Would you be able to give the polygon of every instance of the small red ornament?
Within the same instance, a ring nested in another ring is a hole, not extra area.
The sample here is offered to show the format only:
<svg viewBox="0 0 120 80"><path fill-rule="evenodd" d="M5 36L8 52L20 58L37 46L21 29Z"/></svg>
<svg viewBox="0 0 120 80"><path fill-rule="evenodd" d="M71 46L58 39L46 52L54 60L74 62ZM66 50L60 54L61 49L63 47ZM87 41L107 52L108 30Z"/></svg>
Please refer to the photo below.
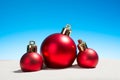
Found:
<svg viewBox="0 0 120 80"><path fill-rule="evenodd" d="M20 61L20 66L22 71L27 72L37 71L41 69L43 64L42 56L41 55L37 53L37 46L35 45L35 41L30 41L29 45L27 47L27 53L25 53L22 57Z"/></svg>
<svg viewBox="0 0 120 80"><path fill-rule="evenodd" d="M95 50L92 49L87 47L86 43L81 40L78 40L79 44L78 45L79 52L77 58L77 62L80 67L88 68L92 68L96 67L96 66L98 62L98 56Z"/></svg>
<svg viewBox="0 0 120 80"><path fill-rule="evenodd" d="M63 29L61 33L56 33L49 36L44 40L41 46L41 52L43 56L46 66L50 68L65 68L71 66L74 61L76 57L76 46L74 42L69 36L71 31L70 29L70 25L68 25L64 28Z"/></svg>

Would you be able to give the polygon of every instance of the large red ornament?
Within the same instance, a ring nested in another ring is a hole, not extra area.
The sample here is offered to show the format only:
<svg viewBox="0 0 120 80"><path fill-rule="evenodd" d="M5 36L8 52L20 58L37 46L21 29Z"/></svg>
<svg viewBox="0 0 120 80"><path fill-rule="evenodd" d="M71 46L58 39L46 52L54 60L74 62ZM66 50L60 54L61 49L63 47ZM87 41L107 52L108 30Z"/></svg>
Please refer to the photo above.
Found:
<svg viewBox="0 0 120 80"><path fill-rule="evenodd" d="M79 44L78 45L79 52L77 58L77 62L80 67L89 68L95 68L98 62L98 56L95 50L91 49L92 48L87 48L87 47L86 43L81 40L78 40Z"/></svg>
<svg viewBox="0 0 120 80"><path fill-rule="evenodd" d="M43 56L46 66L50 68L65 68L71 66L74 61L76 57L76 46L74 42L69 36L69 35L71 31L69 25L68 25L64 28L63 29L61 33L56 33L49 36L44 40L41 46L41 52Z"/></svg>
<svg viewBox="0 0 120 80"><path fill-rule="evenodd" d="M41 55L37 53L37 46L36 46L34 41L30 41L29 45L27 47L27 53L25 53L22 57L20 61L20 66L22 71L26 72L37 71L41 69L43 64L42 56Z"/></svg>

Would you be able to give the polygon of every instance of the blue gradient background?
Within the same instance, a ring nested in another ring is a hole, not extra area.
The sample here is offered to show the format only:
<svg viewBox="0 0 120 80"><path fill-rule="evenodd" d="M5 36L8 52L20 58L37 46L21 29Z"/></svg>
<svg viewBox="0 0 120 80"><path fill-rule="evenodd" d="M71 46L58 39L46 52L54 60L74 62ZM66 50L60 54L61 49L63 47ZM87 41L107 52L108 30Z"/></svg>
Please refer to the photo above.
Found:
<svg viewBox="0 0 120 80"><path fill-rule="evenodd" d="M41 44L44 39L49 35L57 32L61 32L62 28L67 24L71 24L72 26L72 32L71 36L77 44L77 40L80 38L87 42L87 45L91 48L95 49L98 53L100 58L107 58L120 59L120 1L118 0L0 0L0 59L20 59L22 55L26 52L26 47L29 41L31 40L35 40L37 45L38 45L38 53Z"/></svg>

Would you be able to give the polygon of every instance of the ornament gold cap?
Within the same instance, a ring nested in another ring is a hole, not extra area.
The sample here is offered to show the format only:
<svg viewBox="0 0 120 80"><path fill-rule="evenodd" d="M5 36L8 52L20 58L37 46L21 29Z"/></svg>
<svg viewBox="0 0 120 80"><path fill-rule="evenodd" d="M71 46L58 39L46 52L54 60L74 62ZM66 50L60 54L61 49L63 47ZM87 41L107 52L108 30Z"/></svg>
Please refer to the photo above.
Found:
<svg viewBox="0 0 120 80"><path fill-rule="evenodd" d="M65 28L63 28L61 34L63 34L69 36L71 32L71 28L70 30L71 26L72 25L67 24Z"/></svg>
<svg viewBox="0 0 120 80"><path fill-rule="evenodd" d="M79 51L84 51L87 47L88 49L86 42L85 42L80 39L78 41L78 47Z"/></svg>
<svg viewBox="0 0 120 80"><path fill-rule="evenodd" d="M37 52L37 47L35 43L35 41L29 41L29 45L27 45L27 52Z"/></svg>

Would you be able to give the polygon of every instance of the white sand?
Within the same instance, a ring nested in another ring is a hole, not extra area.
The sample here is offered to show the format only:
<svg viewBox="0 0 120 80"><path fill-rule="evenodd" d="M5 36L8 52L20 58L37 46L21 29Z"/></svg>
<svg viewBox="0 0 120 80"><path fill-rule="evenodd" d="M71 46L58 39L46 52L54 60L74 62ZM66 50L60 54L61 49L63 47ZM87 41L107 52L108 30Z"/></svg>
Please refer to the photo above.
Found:
<svg viewBox="0 0 120 80"><path fill-rule="evenodd" d="M48 69L50 68L45 69L35 72L21 72L19 64L19 61L11 60L0 60L0 80L120 80L120 60L103 59L99 61L99 63L96 68L90 69L86 69L78 67L80 66L75 65L76 63L75 61L74 64L72 67L63 69Z"/></svg>

